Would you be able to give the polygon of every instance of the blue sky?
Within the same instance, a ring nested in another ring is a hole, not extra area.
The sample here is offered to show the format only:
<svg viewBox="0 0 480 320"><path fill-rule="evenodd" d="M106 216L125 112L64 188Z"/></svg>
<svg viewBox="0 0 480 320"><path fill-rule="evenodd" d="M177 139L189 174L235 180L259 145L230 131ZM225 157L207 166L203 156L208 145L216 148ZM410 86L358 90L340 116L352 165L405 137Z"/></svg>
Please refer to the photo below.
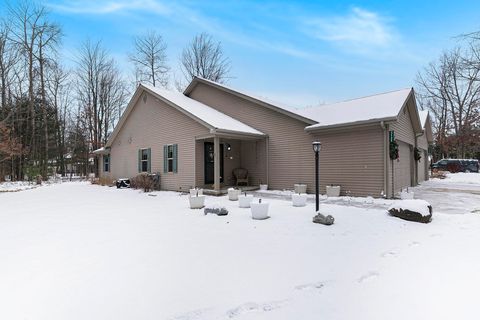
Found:
<svg viewBox="0 0 480 320"><path fill-rule="evenodd" d="M71 60L80 43L88 37L94 40L102 40L103 44L118 61L127 76L132 73L126 54L132 50L132 37L153 29L162 34L168 45L169 62L173 71L178 73L178 58L183 47L199 32L207 32L222 43L226 55L230 57L232 69L228 85L298 107L334 101L413 86L416 73L429 62L436 59L443 50L451 48L458 44L457 34L480 30L480 2L472 1L229 1L174 1L150 0L72 1L53 0L42 3L51 9L53 19L62 25L65 33L63 54Z"/></svg>

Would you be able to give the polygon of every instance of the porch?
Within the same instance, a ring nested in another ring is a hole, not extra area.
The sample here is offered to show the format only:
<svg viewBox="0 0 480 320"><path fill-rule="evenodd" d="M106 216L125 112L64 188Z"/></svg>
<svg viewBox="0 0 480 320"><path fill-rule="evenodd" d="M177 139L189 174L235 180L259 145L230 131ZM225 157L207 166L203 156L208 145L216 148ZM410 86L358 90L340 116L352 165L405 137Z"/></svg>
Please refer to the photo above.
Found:
<svg viewBox="0 0 480 320"><path fill-rule="evenodd" d="M196 137L195 150L195 183L197 187L203 188L206 194L217 195L227 194L229 187L237 187L237 180L233 172L236 169L242 168L247 170L247 183L238 184L238 188L244 191L252 191L258 189L261 183L268 184L268 137L265 136L238 134L213 133L205 136Z"/></svg>
<svg viewBox="0 0 480 320"><path fill-rule="evenodd" d="M228 188L233 187L231 186L221 186L220 190L214 190L211 185L206 186L201 187L199 187L203 189L203 193L207 195L210 195L219 196L228 194ZM258 184L257 186L239 186L238 189L240 189L242 193L245 192L257 191L259 188Z"/></svg>

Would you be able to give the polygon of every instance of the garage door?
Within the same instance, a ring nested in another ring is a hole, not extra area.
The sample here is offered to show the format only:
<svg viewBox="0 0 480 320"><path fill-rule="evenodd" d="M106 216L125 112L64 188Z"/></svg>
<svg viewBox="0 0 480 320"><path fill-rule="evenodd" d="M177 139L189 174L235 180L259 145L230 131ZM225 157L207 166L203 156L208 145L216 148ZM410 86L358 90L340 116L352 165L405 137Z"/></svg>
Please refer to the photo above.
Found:
<svg viewBox="0 0 480 320"><path fill-rule="evenodd" d="M399 159L394 161L395 194L396 193L407 187L411 187L412 169L413 161L413 156L411 148L409 144L400 141L398 142L399 148Z"/></svg>
<svg viewBox="0 0 480 320"><path fill-rule="evenodd" d="M426 179L426 164L428 160L426 157L427 157L427 153L425 150L421 149L418 149L420 150L421 158L417 165L418 171L418 181L419 183L425 181Z"/></svg>

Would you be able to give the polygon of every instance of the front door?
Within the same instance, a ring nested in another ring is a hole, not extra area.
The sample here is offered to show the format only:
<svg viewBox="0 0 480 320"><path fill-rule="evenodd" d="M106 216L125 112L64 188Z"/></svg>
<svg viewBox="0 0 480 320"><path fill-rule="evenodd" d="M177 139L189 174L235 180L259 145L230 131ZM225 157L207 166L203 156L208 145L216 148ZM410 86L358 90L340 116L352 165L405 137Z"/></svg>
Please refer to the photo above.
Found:
<svg viewBox="0 0 480 320"><path fill-rule="evenodd" d="M204 142L204 178L205 184L214 184L214 143L210 142ZM223 161L224 157L223 148L223 144L220 144L220 183L223 183L224 179L223 180L224 172L224 165Z"/></svg>

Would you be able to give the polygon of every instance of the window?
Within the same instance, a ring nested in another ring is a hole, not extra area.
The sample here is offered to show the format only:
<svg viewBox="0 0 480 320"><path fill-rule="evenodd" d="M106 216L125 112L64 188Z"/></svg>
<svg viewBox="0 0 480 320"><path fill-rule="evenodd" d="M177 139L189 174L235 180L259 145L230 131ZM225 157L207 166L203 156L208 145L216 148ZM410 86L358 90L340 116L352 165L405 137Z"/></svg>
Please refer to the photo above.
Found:
<svg viewBox="0 0 480 320"><path fill-rule="evenodd" d="M174 154L173 145L168 145L167 148L167 172L173 172Z"/></svg>
<svg viewBox="0 0 480 320"><path fill-rule="evenodd" d="M141 152L141 172L148 172L148 166L149 162L148 149L142 149Z"/></svg>
<svg viewBox="0 0 480 320"><path fill-rule="evenodd" d="M103 159L104 172L110 172L110 155L105 155L104 154Z"/></svg>
<svg viewBox="0 0 480 320"><path fill-rule="evenodd" d="M171 144L169 145L164 145L164 173L177 173L178 153L178 145L176 144Z"/></svg>
<svg viewBox="0 0 480 320"><path fill-rule="evenodd" d="M139 149L138 152L138 172L151 172L151 150L152 149L149 148L145 149Z"/></svg>

